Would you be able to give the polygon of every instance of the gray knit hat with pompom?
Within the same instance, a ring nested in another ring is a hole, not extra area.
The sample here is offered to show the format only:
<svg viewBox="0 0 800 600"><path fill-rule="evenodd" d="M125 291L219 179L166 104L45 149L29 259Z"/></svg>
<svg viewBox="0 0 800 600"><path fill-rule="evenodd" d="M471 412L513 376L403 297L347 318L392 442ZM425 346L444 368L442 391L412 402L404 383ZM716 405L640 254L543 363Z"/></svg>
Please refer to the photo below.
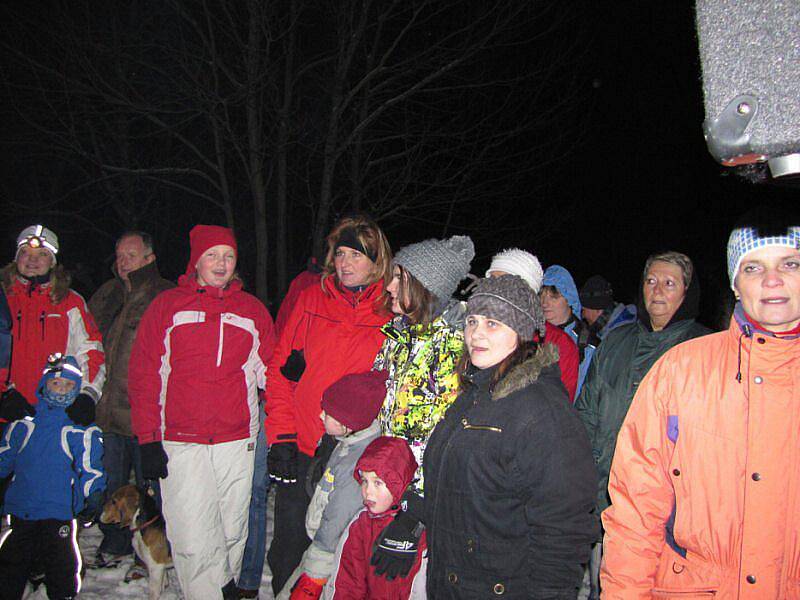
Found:
<svg viewBox="0 0 800 600"><path fill-rule="evenodd" d="M467 236L454 236L444 240L430 239L403 247L394 257L394 263L401 266L409 272L431 293L440 301L445 301L453 295L461 281L468 275L471 262L475 254L473 241Z"/></svg>
<svg viewBox="0 0 800 600"><path fill-rule="evenodd" d="M521 277L514 275L506 275L499 277L492 277L479 280L467 303L467 315L479 315L499 321L514 330L523 342L533 340L537 331L543 338L545 331L545 321L540 302L538 297Z"/></svg>

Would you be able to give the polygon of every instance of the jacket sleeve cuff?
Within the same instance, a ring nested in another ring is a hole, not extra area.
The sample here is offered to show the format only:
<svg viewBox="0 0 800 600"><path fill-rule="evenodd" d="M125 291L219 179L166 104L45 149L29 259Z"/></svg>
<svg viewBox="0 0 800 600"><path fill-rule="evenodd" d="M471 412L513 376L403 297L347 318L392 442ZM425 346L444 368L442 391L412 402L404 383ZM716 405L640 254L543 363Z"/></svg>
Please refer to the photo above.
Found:
<svg viewBox="0 0 800 600"><path fill-rule="evenodd" d="M136 435L138 442L139 446L149 443L162 441L161 433L156 431L157 432L150 432Z"/></svg>
<svg viewBox="0 0 800 600"><path fill-rule="evenodd" d="M85 394L91 397L93 401L97 404L99 399L99 395L96 389L90 386L85 386L81 389L81 393Z"/></svg>

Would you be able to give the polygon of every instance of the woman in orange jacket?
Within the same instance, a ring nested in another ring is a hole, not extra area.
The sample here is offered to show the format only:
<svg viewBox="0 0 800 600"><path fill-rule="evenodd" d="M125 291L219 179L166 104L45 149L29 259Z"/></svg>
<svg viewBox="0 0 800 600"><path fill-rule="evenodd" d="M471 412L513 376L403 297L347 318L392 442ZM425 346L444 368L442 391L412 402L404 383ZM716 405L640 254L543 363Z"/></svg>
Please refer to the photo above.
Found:
<svg viewBox="0 0 800 600"><path fill-rule="evenodd" d="M601 578L604 598L765 598L800 599L800 377L800 228L785 219L776 228L774 215L755 215L731 233L728 246L728 272L737 302L729 330L685 342L666 353L643 380L618 437L609 483L612 506L604 512L605 554Z"/></svg>

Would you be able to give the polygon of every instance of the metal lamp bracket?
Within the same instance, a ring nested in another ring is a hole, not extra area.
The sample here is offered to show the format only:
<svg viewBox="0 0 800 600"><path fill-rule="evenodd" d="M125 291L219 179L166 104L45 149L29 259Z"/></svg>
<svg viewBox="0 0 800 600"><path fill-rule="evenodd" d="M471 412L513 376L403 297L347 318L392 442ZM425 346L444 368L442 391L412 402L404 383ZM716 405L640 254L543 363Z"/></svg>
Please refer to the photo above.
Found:
<svg viewBox="0 0 800 600"><path fill-rule="evenodd" d="M754 95L742 94L732 99L719 115L712 119L706 119L703 125L705 138L711 155L719 162L726 166L733 166L767 160L766 156L752 152L750 145L750 135L746 131L749 124L756 115L758 108L758 100Z"/></svg>

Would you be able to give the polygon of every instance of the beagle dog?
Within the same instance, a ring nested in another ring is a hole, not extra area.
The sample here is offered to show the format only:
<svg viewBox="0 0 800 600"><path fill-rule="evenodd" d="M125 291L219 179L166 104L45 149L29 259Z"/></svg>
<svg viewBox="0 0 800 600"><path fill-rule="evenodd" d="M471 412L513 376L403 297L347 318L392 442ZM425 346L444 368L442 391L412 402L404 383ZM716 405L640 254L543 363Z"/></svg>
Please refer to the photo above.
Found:
<svg viewBox="0 0 800 600"><path fill-rule="evenodd" d="M121 527L129 527L133 534L132 544L136 554L147 565L149 589L149 600L158 600L166 584L166 569L172 566L172 561L169 543L166 536L164 518L157 509L155 501L150 495L142 491L134 485L125 485L114 492L105 505L99 521L106 524L117 524Z"/></svg>

